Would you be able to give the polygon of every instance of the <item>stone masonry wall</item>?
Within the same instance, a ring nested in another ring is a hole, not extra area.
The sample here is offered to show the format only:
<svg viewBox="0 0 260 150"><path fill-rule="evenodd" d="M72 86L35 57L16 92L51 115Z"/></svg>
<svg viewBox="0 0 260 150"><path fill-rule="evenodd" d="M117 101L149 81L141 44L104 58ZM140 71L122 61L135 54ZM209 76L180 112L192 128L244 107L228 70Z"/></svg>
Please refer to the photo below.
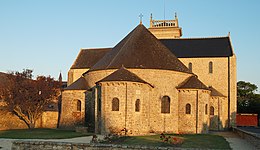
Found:
<svg viewBox="0 0 260 150"><path fill-rule="evenodd" d="M206 114L205 111L205 105L208 104L209 104L210 98L210 91L206 90L199 90L198 93L199 94L198 99L198 133L208 133L209 125L209 113Z"/></svg>
<svg viewBox="0 0 260 150"><path fill-rule="evenodd" d="M149 96L150 111L149 116L150 114L150 127L151 132L178 132L178 90L174 87L176 87L190 76L192 75L190 74L173 71L167 70L144 69L143 69L127 69L134 73L147 82L155 86L153 87ZM92 71L85 75L85 77L89 85L94 87L96 82L100 80L110 74L116 70L102 70L98 71ZM161 113L161 100L163 96L170 96L170 113L164 114L166 113ZM107 96L103 92L102 95ZM116 92L112 93L116 95ZM124 89L121 90L124 91Z"/></svg>
<svg viewBox="0 0 260 150"><path fill-rule="evenodd" d="M28 127L25 122L20 119L19 118L19 117L11 113L11 112L0 110L0 130L17 129L28 129ZM57 128L58 118L58 112L52 111L45 111L47 112L43 112L42 116L36 121L36 128Z"/></svg>
<svg viewBox="0 0 260 150"><path fill-rule="evenodd" d="M162 149L173 150L178 149L180 148L171 147L167 147L141 146L130 146L124 145L104 144L94 144L74 143L58 142L44 141L14 141L12 146L12 150L126 150L124 149L131 150L147 150L145 149L154 150Z"/></svg>
<svg viewBox="0 0 260 150"><path fill-rule="evenodd" d="M101 97L102 105L102 110L101 114L102 126L101 132L102 134L114 132L119 133L122 129L126 128L128 130L127 135L136 135L145 134L149 133L150 128L149 127L149 91L151 87L147 84L131 82L105 82L101 84L102 90L102 99ZM112 99L116 97L119 99L119 111L112 111ZM140 111L138 112L135 111L135 102L138 98L140 101Z"/></svg>
<svg viewBox="0 0 260 150"><path fill-rule="evenodd" d="M68 73L68 77L67 80L68 78L67 86L68 86L74 82L82 76L82 74L89 70L89 68L85 68L87 69L70 69Z"/></svg>
<svg viewBox="0 0 260 150"><path fill-rule="evenodd" d="M236 57L234 54L230 59L230 65L231 69L230 72L231 78L230 82L231 80L231 86L230 84L231 89L230 94L230 111L231 115L230 113L231 121L231 126L234 127L236 126L236 120L237 104L237 73L236 69L237 71L236 61Z"/></svg>
<svg viewBox="0 0 260 150"><path fill-rule="evenodd" d="M75 126L79 125L83 125L85 121L85 90L64 90L62 94L62 102L60 123L60 127L63 128L75 128ZM80 100L81 102L81 111L77 111L77 100Z"/></svg>
<svg viewBox="0 0 260 150"><path fill-rule="evenodd" d="M192 72L196 74L201 81L208 86L212 86L224 95L228 97L228 57L214 57L212 58L179 58L180 62L181 61L188 67L189 63L192 63ZM231 124L234 124L235 119L236 107L236 81L237 83L236 76L236 59L235 55L231 57L230 58L230 108ZM213 62L213 73L209 73L209 61ZM222 118L221 122L227 122L228 120L228 114L226 113ZM227 110L228 105L222 105L226 108L222 108ZM223 127L227 128L227 124Z"/></svg>
<svg viewBox="0 0 260 150"><path fill-rule="evenodd" d="M157 28L149 28L149 30L156 38L161 39L169 39L180 38L181 36L181 29L179 28L173 27L169 27L165 28L165 27L160 28L156 27Z"/></svg>
<svg viewBox="0 0 260 150"><path fill-rule="evenodd" d="M179 90L179 119L178 132L181 133L196 133L196 105L197 91L195 90ZM186 114L185 112L186 105L188 102L191 106L191 114Z"/></svg>
<svg viewBox="0 0 260 150"><path fill-rule="evenodd" d="M222 118L227 116L224 114L227 114L227 109L224 108L227 108L227 99L224 97L219 97L213 96L215 97L211 97L210 102L210 106L213 106L214 108L214 115L210 115L210 129L213 130L223 130L225 126L228 123L226 122L222 122L223 119Z"/></svg>
<svg viewBox="0 0 260 150"><path fill-rule="evenodd" d="M56 111L45 111L47 112L43 112L42 116L39 120L40 124L39 126L42 128L57 128L58 121L58 117L59 113Z"/></svg>
<svg viewBox="0 0 260 150"><path fill-rule="evenodd" d="M209 103L209 91L204 90L186 89L184 90L179 90L179 133L206 133L208 132L209 120L209 114L205 114L205 105ZM188 104L188 102L191 106L191 114L186 114L186 104ZM196 127L196 117L198 117L197 130ZM197 109L197 96L198 98L198 112Z"/></svg>
<svg viewBox="0 0 260 150"><path fill-rule="evenodd" d="M25 122L21 120L15 115L10 112L2 110L0 110L0 130L16 129L25 129L29 127L24 123Z"/></svg>

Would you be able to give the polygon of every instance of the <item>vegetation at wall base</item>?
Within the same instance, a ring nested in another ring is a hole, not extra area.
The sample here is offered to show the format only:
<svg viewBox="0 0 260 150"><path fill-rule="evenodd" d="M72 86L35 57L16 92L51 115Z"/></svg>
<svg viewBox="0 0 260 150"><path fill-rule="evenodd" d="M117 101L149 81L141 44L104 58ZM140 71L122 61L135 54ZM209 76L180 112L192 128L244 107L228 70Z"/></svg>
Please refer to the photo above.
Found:
<svg viewBox="0 0 260 150"><path fill-rule="evenodd" d="M156 147L171 147L190 148L200 148L221 149L231 149L228 142L221 136L217 135L205 134L186 134L180 135L170 134L166 134L166 136L176 137L179 138L183 139L183 143L178 145L171 144L167 142L162 141L160 137L161 135L140 136L128 136L124 137L124 136L117 138L116 138L111 141L102 142L104 143L116 144L125 145L130 145Z"/></svg>
<svg viewBox="0 0 260 150"><path fill-rule="evenodd" d="M76 132L73 130L69 130L51 129L36 128L34 129L20 129L8 130L0 131L0 138L20 139L63 139L70 138L79 137L91 135L93 134L89 133L80 133Z"/></svg>

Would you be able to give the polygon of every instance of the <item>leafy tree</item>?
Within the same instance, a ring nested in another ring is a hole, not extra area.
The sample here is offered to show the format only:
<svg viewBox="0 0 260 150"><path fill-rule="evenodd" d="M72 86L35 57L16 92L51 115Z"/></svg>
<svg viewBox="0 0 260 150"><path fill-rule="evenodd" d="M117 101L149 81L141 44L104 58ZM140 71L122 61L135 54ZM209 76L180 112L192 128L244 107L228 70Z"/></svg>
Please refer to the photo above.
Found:
<svg viewBox="0 0 260 150"><path fill-rule="evenodd" d="M237 83L237 90L238 98L241 100L249 100L253 98L255 98L256 94L255 92L256 92L258 87L254 84L249 83L251 82L240 81L238 82Z"/></svg>
<svg viewBox="0 0 260 150"><path fill-rule="evenodd" d="M256 85L249 82L242 81L238 81L240 82L237 82L237 108L239 113L257 113L259 116L260 114L260 95L256 93L256 92L258 88Z"/></svg>
<svg viewBox="0 0 260 150"><path fill-rule="evenodd" d="M7 75L10 83L10 84L6 85L0 89L2 93L2 96L7 105L8 109L16 115L22 120L26 123L29 128L35 128L35 124L37 119L39 119L43 112L46 105L51 102L54 98L58 96L59 92L59 83L49 76L49 77L42 76L38 76L35 80L32 79L33 75L32 74L32 70L27 69L22 72L13 72Z"/></svg>

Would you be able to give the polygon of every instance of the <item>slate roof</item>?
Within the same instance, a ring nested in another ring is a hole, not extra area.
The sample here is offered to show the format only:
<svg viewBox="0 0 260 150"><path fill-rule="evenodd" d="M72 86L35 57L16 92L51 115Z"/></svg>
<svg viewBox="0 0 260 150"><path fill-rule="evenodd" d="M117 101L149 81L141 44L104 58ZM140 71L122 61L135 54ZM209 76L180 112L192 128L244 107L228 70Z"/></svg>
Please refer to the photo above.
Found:
<svg viewBox="0 0 260 150"><path fill-rule="evenodd" d="M209 88L211 92L211 96L216 96L223 97L227 97L225 96L221 93L211 86Z"/></svg>
<svg viewBox="0 0 260 150"><path fill-rule="evenodd" d="M219 37L215 38L201 38L181 39L183 38L177 39L161 39L160 41L174 53L176 57L181 58L203 57L225 57L232 56L233 54L231 43L229 37Z"/></svg>
<svg viewBox="0 0 260 150"><path fill-rule="evenodd" d="M111 74L97 82L97 83L104 82L120 81L125 81L136 82L148 84L153 87L153 86L139 77L135 74L131 72L124 67L121 67L121 68L117 70Z"/></svg>
<svg viewBox="0 0 260 150"><path fill-rule="evenodd" d="M172 70L182 72L191 73L189 69L166 47L153 35L141 24L133 30L99 61L92 67L91 67L89 71L97 70L112 69L119 69L123 64L127 68L153 69L157 69Z"/></svg>
<svg viewBox="0 0 260 150"><path fill-rule="evenodd" d="M209 90L209 88L196 77L198 76L193 75L195 76L192 76L188 78L177 87L175 88L180 89L202 89Z"/></svg>
<svg viewBox="0 0 260 150"><path fill-rule="evenodd" d="M71 65L71 69L75 69L90 68L104 56L107 52L111 50L111 48L99 48L95 49L81 49L81 50L72 66Z"/></svg>
<svg viewBox="0 0 260 150"><path fill-rule="evenodd" d="M63 90L87 90L91 87L88 86L86 81L84 77L81 77L78 79L70 85Z"/></svg>

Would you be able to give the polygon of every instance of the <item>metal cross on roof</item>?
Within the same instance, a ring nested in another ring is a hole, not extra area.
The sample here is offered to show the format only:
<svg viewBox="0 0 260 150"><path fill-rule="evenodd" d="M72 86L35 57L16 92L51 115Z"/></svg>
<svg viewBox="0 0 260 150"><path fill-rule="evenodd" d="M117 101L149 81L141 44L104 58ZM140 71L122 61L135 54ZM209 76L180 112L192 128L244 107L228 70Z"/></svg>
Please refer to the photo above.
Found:
<svg viewBox="0 0 260 150"><path fill-rule="evenodd" d="M140 20L140 24L142 24L142 16L143 18L142 12L139 16Z"/></svg>

